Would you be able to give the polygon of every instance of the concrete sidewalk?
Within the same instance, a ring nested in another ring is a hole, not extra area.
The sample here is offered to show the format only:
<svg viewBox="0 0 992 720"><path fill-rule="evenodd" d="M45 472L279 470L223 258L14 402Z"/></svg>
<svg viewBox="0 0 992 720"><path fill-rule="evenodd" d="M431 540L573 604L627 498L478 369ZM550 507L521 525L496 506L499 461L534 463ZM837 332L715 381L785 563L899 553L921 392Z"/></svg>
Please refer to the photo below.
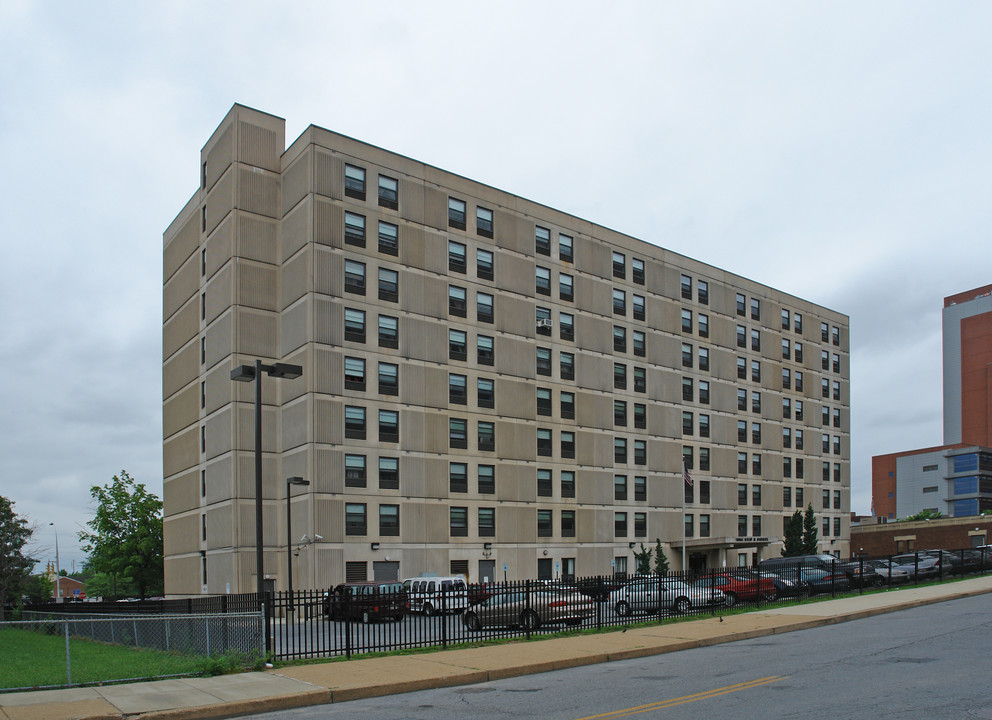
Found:
<svg viewBox="0 0 992 720"><path fill-rule="evenodd" d="M173 720L221 718L442 687L463 685L553 670L640 657L821 626L952 599L992 592L992 576L919 588L910 587L867 595L779 608L773 606L741 614L595 634L405 656L393 656L290 667L270 671L202 678L168 680L96 687L0 694L0 720L113 720L128 718Z"/></svg>

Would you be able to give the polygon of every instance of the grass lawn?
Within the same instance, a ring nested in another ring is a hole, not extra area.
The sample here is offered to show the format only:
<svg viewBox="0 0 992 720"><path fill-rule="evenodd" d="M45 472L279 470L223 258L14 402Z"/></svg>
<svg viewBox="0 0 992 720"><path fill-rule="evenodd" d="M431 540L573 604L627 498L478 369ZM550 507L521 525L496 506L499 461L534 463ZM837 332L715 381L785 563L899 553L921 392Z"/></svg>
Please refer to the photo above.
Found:
<svg viewBox="0 0 992 720"><path fill-rule="evenodd" d="M96 683L135 679L146 679L168 675L195 674L203 671L205 657L114 645L83 639L69 639L71 678L73 684ZM0 624L0 690L64 686L67 682L66 643L64 636L47 634Z"/></svg>

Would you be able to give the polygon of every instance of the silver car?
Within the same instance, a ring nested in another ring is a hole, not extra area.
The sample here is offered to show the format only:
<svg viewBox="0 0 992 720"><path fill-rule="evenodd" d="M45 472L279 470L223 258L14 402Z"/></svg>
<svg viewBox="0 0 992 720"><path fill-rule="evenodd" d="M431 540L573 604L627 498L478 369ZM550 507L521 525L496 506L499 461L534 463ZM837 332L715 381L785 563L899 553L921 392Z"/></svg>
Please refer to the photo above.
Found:
<svg viewBox="0 0 992 720"><path fill-rule="evenodd" d="M680 580L674 578L660 577L646 577L635 579L623 587L612 592L609 596L617 614L623 617L629 616L636 612L656 613L663 609L678 613L685 613L694 608L724 605L726 601L724 593L720 589L691 586Z"/></svg>
<svg viewBox="0 0 992 720"><path fill-rule="evenodd" d="M569 625L577 625L594 614L596 605L590 598L580 593L541 588L529 591L514 591L497 593L470 607L463 614L463 623L469 630L478 631L485 627L496 626L522 627L528 630L535 630L545 624L562 623Z"/></svg>

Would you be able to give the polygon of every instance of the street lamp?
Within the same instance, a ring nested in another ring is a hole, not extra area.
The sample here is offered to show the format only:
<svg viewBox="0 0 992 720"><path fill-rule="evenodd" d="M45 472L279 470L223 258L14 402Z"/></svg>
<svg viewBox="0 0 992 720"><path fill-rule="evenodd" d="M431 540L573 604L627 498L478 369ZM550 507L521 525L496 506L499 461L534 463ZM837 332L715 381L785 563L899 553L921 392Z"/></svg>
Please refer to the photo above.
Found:
<svg viewBox="0 0 992 720"><path fill-rule="evenodd" d="M291 489L293 485L305 486L309 486L309 481L297 476L287 478L286 503L287 552L287 568L289 597L288 612L294 612L294 606L293 583L292 566L292 541L291 518Z"/></svg>
<svg viewBox="0 0 992 720"><path fill-rule="evenodd" d="M256 537L256 591L259 602L264 604L263 538L262 497L262 390L261 378L263 372L274 378L295 379L302 375L302 366L284 363L264 364L257 358L252 365L241 365L232 370L230 376L232 381L255 383L255 435L254 439ZM270 642L267 631L265 637L265 651L268 655ZM270 616L267 609L264 616Z"/></svg>
<svg viewBox="0 0 992 720"><path fill-rule="evenodd" d="M62 602L62 595L60 585L60 568L59 551L57 529L54 522L48 523L54 528L55 534L56 562L56 598L57 602Z"/></svg>

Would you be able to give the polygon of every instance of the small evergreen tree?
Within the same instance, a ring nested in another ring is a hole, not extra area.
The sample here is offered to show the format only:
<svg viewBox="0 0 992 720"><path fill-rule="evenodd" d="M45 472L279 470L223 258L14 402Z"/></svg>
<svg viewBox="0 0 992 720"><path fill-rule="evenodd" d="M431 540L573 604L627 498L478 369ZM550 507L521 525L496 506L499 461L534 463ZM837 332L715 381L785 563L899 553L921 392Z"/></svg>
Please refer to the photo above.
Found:
<svg viewBox="0 0 992 720"><path fill-rule="evenodd" d="M651 570L651 559L652 553L651 549L646 548L642 542L640 545L640 550L634 553L634 557L636 562L636 573L642 575L650 574Z"/></svg>
<svg viewBox="0 0 992 720"><path fill-rule="evenodd" d="M816 519L811 502L807 507L803 521L803 533L802 537L803 547L803 554L817 554L818 532L816 524Z"/></svg>
<svg viewBox="0 0 992 720"><path fill-rule="evenodd" d="M670 569L668 560L661 543L660 538L656 538L654 570L657 575L667 575Z"/></svg>
<svg viewBox="0 0 992 720"><path fill-rule="evenodd" d="M803 536L804 524L802 510L796 509L794 513L788 520L785 530L785 540L783 552L783 557L790 557L804 554L804 540Z"/></svg>

